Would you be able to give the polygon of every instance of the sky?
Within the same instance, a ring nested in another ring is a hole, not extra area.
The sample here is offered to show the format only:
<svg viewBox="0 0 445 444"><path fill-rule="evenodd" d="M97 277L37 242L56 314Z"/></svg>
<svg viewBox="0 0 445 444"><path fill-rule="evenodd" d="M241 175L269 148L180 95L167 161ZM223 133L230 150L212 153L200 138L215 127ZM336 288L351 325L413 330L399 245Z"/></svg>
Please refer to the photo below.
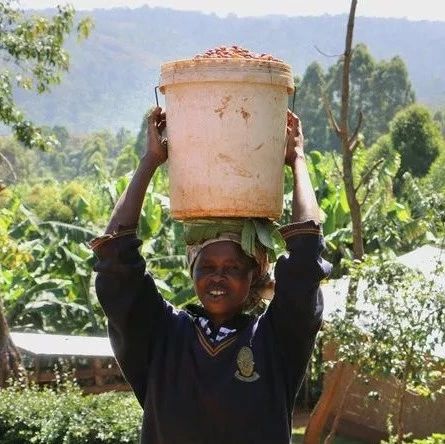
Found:
<svg viewBox="0 0 445 444"><path fill-rule="evenodd" d="M258 16L272 14L299 16L330 14L340 14L349 12L350 0L231 0L88 0L68 0L78 10L90 10L96 8L126 7L133 8L145 5L152 7L161 6L175 9L200 11L208 13L215 13L221 16L233 13L239 16ZM391 17L406 18L412 20L434 20L445 21L445 2L441 0L359 0L356 15L361 16ZM20 5L25 9L31 8L36 9L54 7L58 4L64 4L67 0L19 0Z"/></svg>

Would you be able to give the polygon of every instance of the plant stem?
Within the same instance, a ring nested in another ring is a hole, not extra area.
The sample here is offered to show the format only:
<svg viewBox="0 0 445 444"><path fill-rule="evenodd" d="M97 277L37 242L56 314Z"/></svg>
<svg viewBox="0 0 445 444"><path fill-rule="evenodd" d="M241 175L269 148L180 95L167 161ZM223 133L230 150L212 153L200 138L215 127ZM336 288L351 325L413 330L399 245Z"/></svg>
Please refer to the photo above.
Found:
<svg viewBox="0 0 445 444"><path fill-rule="evenodd" d="M404 406L406 395L406 388L408 379L410 363L409 357L405 364L404 370L403 372L403 376L401 384L399 388L399 396L397 418L397 444L403 444L404 432L404 427L403 416Z"/></svg>

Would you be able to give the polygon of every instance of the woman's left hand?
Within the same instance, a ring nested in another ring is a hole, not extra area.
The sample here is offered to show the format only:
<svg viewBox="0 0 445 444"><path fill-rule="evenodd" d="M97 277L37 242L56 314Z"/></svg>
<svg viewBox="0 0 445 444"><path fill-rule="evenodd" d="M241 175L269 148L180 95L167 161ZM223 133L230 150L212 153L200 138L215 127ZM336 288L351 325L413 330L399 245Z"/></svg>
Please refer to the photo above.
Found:
<svg viewBox="0 0 445 444"><path fill-rule="evenodd" d="M295 161L296 157L303 157L304 142L304 138L302 129L301 122L297 115L288 110L287 113L287 134L288 138L287 142L285 158L285 164L291 166L292 166Z"/></svg>

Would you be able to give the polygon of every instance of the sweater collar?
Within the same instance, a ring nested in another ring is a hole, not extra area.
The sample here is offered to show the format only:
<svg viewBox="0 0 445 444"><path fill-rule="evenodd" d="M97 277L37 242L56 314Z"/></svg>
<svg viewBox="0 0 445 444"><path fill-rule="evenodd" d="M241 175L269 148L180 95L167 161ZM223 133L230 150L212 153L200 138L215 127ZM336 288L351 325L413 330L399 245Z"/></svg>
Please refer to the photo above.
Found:
<svg viewBox="0 0 445 444"><path fill-rule="evenodd" d="M229 329L236 329L237 331L243 329L254 317L254 315L243 313L241 313L236 315L232 318L221 325L218 329L222 327ZM208 324L213 333L216 329L207 313L203 307L195 304L187 304L185 307L186 312L194 319L203 318L208 319Z"/></svg>

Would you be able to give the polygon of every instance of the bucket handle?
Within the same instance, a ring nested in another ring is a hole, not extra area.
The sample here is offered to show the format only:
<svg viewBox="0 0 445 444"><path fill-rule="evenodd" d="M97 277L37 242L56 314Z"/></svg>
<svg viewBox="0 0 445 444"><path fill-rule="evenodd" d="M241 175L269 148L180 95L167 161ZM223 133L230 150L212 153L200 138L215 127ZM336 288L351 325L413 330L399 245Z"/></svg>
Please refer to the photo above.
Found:
<svg viewBox="0 0 445 444"><path fill-rule="evenodd" d="M155 86L154 90L156 102L156 106L159 107L158 91L158 89L161 87L158 85L156 86Z"/></svg>

